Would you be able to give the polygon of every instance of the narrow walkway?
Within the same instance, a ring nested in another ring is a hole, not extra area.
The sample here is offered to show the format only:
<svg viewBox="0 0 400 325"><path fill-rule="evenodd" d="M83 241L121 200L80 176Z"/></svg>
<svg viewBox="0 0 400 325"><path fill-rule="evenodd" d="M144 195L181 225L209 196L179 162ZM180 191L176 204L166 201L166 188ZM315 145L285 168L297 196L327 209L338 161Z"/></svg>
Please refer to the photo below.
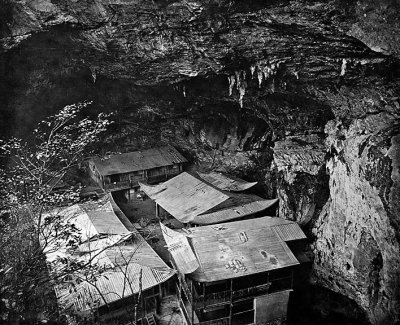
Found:
<svg viewBox="0 0 400 325"><path fill-rule="evenodd" d="M185 322L182 315L181 315L177 300L177 298L174 294L173 296L164 297L161 301L160 306L160 312L157 316L157 324L160 325L183 325L186 323Z"/></svg>

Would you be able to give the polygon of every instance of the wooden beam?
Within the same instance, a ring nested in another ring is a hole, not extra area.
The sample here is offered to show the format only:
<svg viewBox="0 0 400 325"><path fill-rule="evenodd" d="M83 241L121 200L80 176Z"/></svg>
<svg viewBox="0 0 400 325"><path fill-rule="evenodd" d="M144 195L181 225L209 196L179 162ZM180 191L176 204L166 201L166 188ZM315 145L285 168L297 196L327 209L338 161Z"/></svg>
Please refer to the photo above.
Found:
<svg viewBox="0 0 400 325"><path fill-rule="evenodd" d="M232 310L233 306L232 302L233 296L233 280L231 277L230 282L230 302L229 307L230 305L229 318L229 324L231 325L232 323Z"/></svg>
<svg viewBox="0 0 400 325"><path fill-rule="evenodd" d="M159 207L157 203L156 204L156 218L159 219L160 219L159 216Z"/></svg>
<svg viewBox="0 0 400 325"><path fill-rule="evenodd" d="M192 317L191 322L191 324L194 324L194 315L195 309L193 303L194 303L193 298L193 282L194 281L190 280L190 284L191 298L191 308L192 312L191 319Z"/></svg>

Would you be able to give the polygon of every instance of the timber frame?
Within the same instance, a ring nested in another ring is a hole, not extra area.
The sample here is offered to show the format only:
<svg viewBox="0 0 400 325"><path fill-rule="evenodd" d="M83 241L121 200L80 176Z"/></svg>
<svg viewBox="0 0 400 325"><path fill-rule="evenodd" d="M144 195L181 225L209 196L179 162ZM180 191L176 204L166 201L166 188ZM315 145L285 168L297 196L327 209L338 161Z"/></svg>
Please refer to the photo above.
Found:
<svg viewBox="0 0 400 325"><path fill-rule="evenodd" d="M285 296L289 297L290 292L293 291L293 285L294 267L281 270L275 270L238 278L233 278L222 281L208 282L198 282L178 272L178 281L176 285L177 296L182 313L188 325L228 325L279 324L285 322L287 317L286 313L287 305L287 301L272 313L268 315L264 315L262 322L257 321L257 313L255 301L258 297L266 298L273 301L276 296ZM171 261L172 265L176 267L173 261Z"/></svg>

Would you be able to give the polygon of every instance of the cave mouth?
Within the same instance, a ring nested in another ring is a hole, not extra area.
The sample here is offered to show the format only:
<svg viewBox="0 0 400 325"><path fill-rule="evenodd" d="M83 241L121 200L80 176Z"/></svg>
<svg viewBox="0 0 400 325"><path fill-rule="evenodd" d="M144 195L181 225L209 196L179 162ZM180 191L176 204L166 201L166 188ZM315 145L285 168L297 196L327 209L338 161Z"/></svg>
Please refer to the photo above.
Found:
<svg viewBox="0 0 400 325"><path fill-rule="evenodd" d="M313 270L304 271L299 289L294 291L290 304L289 321L293 324L338 324L395 323L400 317L399 278L395 270L400 264L398 249L400 237L400 197L398 169L400 99L400 43L399 4L392 0L351 2L345 0L317 1L299 0L247 1L243 0L177 1L172 0L111 2L105 0L69 2L65 0L20 2L0 0L0 138L14 136L29 137L36 123L57 112L66 105L91 100L82 117L113 112L113 123L99 145L91 149L97 154L131 151L165 145L174 145L194 164L203 168L220 170L259 184L253 191L260 196L279 199L279 205L264 211L268 215L278 215L299 223L311 242L307 252L316 257L313 267L323 269L319 274L321 287L311 285L308 277ZM369 228L379 251L367 249L357 242L364 230ZM371 269L356 261L354 246L362 252L362 260L371 261ZM329 291L332 287L349 290L342 295ZM260 252L266 260L270 256L267 249ZM280 263L271 257L271 264Z"/></svg>

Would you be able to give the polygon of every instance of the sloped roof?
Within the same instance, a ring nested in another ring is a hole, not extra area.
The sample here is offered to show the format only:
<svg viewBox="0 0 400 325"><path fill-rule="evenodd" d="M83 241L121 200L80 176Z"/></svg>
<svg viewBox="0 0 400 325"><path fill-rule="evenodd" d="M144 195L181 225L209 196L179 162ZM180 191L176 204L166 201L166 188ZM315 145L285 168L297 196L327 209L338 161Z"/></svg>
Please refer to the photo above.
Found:
<svg viewBox="0 0 400 325"><path fill-rule="evenodd" d="M244 191L256 185L258 182L247 182L239 178L234 177L223 174L218 172L202 173L198 172L198 175L203 179L213 185L222 190L235 192L239 192Z"/></svg>
<svg viewBox="0 0 400 325"><path fill-rule="evenodd" d="M188 240L184 234L172 230L165 226L160 222L160 226L166 243L169 251L173 257L180 272L184 274L192 273L199 267L199 263L190 246Z"/></svg>
<svg viewBox="0 0 400 325"><path fill-rule="evenodd" d="M129 237L114 243L107 247L99 243L93 243L89 254L85 254L80 257L82 261L89 261L94 265L102 267L106 270L100 274L82 281L73 286L70 284L58 285L55 289L59 303L66 308L72 308L79 312L83 312L89 310L93 307L98 307L130 296L137 293L141 290L145 290L164 282L173 276L175 271L167 266L164 262L137 231ZM142 275L142 283L138 280ZM97 242L105 239L101 239L94 241ZM78 250L82 253L82 247ZM85 279L83 274L81 278Z"/></svg>
<svg viewBox="0 0 400 325"><path fill-rule="evenodd" d="M241 203L231 204L228 206L224 207L224 203L207 212L197 216L192 222L201 225L207 225L224 222L235 219L240 218L260 212L270 207L278 201L278 199L268 200L262 199L258 197L253 197L254 201L249 201ZM228 200L226 203L230 203Z"/></svg>
<svg viewBox="0 0 400 325"><path fill-rule="evenodd" d="M67 209L66 218L73 218L72 220L82 232L82 242L74 253L62 246L56 246L57 252L53 249L46 253L46 257L53 272L59 272L61 265L57 265L57 256L68 257L97 266L106 271L94 276L73 285L69 284L57 285L55 289L59 303L65 307L72 307L78 312L88 311L93 306L98 307L129 296L139 292L140 288L139 277L142 273L142 291L163 282L172 277L175 271L168 267L165 263L144 239L137 230L129 231L109 209L113 209L109 200L99 206L94 203L92 207L85 206L89 211L85 212L81 206L77 205ZM106 237L92 237L100 233L109 235ZM85 270L82 270L81 278L85 279ZM107 221L116 227L107 227ZM98 206L99 212L93 209ZM61 210L56 213L61 214Z"/></svg>
<svg viewBox="0 0 400 325"><path fill-rule="evenodd" d="M195 219L196 216L207 211L228 199L229 196L191 175L185 172L183 172L177 176L161 184L153 186L145 185L140 183L141 188L148 196L154 200L168 212L177 219L184 223L191 222Z"/></svg>
<svg viewBox="0 0 400 325"><path fill-rule="evenodd" d="M267 217L199 227L190 228L182 233L187 237L200 266L189 276L197 281L204 282L209 282L249 275L299 264L298 261L285 242L275 230L275 226L283 224L293 223L279 218ZM235 272L234 264L242 266ZM174 259L179 269L179 265L180 261Z"/></svg>
<svg viewBox="0 0 400 325"><path fill-rule="evenodd" d="M130 263L135 263L140 265L147 266L153 268L169 268L166 264L153 249L137 231L131 236L130 240L125 242L121 245L109 247L105 252L112 263L119 265Z"/></svg>
<svg viewBox="0 0 400 325"><path fill-rule="evenodd" d="M130 232L123 224L115 214L114 212L104 211L88 211L86 213L90 220L93 224L99 234L122 234Z"/></svg>
<svg viewBox="0 0 400 325"><path fill-rule="evenodd" d="M184 172L179 175L161 184L153 186L142 184L140 183L141 189L152 199L171 215L183 223L210 224L222 222L247 216L262 211L271 206L279 200L275 199L271 200L266 200L254 195L225 192L188 173Z"/></svg>
<svg viewBox="0 0 400 325"><path fill-rule="evenodd" d="M105 176L109 175L125 173L173 165L174 164L188 162L173 146L166 146L164 147L156 148L140 151L131 152L122 154L110 155L112 156L101 158L97 157L90 159L95 165L101 175Z"/></svg>
<svg viewBox="0 0 400 325"><path fill-rule="evenodd" d="M75 225L75 226L80 232L81 241L85 241L95 236L104 234L113 235L120 235L127 234L130 232L119 219L113 211L111 203L107 195L100 203L92 205L91 207L86 206L83 204L77 204L64 208L55 209L49 214L62 216L64 222ZM47 230L52 231L52 228Z"/></svg>
<svg viewBox="0 0 400 325"><path fill-rule="evenodd" d="M151 267L136 263L130 262L131 263L119 265L103 273L88 281L84 281L75 286L73 291L70 286L58 287L56 291L60 304L67 308L73 308L79 312L89 310L93 307L99 307L136 294L141 290L145 290L164 282L173 276L175 272L167 266L156 268ZM143 281L139 281L141 275Z"/></svg>
<svg viewBox="0 0 400 325"><path fill-rule="evenodd" d="M306 239L307 237L306 236L298 224L294 222L290 222L290 223L281 224L274 226L273 227L274 231L280 236L280 238L286 242L289 241Z"/></svg>

